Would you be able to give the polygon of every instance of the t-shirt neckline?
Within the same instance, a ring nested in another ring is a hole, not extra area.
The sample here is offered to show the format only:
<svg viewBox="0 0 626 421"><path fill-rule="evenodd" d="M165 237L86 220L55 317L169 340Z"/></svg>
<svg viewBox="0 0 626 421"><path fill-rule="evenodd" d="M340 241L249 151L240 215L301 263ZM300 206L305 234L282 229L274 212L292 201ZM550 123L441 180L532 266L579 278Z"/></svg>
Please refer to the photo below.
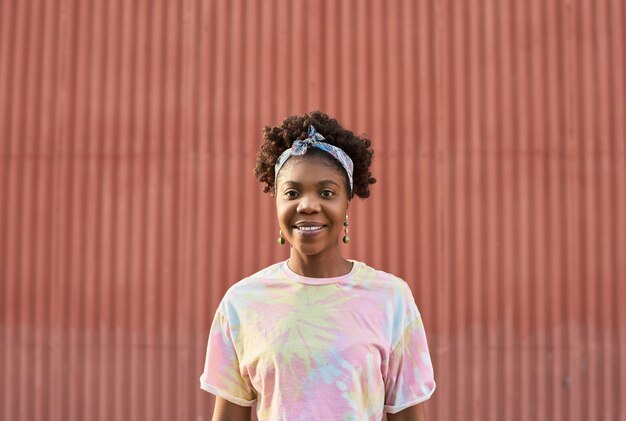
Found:
<svg viewBox="0 0 626 421"><path fill-rule="evenodd" d="M282 262L281 267L284 274L291 279L299 283L311 285L325 285L339 283L348 279L355 275L359 271L362 266L362 263L356 260L346 259L354 264L351 269L347 274L335 277L319 278L308 277L300 275L292 271L287 264L288 259Z"/></svg>

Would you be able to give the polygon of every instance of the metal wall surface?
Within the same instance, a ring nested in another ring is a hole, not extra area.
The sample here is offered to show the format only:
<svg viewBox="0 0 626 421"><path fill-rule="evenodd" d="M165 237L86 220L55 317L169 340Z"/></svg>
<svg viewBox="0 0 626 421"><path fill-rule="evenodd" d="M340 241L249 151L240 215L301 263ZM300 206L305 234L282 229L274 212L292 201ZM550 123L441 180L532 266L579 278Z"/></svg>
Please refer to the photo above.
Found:
<svg viewBox="0 0 626 421"><path fill-rule="evenodd" d="M411 286L426 325L439 388L427 405L431 420L626 420L626 277L626 32L626 6L622 0L312 1L5 0L0 3L0 420L209 420L213 397L199 389L208 329L219 300L230 284L287 254L276 243L278 228L271 199L251 175L263 125L277 123L287 114L320 108L374 141L376 183L371 198L351 204L352 241L345 254L405 278Z"/></svg>

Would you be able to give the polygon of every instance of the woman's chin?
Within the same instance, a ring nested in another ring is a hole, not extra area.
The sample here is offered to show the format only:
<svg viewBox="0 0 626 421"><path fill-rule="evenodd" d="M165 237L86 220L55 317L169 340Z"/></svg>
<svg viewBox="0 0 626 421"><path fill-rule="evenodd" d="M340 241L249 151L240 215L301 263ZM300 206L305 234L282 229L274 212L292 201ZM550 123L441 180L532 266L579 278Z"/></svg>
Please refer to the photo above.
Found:
<svg viewBox="0 0 626 421"><path fill-rule="evenodd" d="M295 251L304 256L316 256L332 250L338 248L338 244L336 245L315 244L311 244L296 242L298 243L292 244L292 247ZM334 253L338 252L336 249Z"/></svg>

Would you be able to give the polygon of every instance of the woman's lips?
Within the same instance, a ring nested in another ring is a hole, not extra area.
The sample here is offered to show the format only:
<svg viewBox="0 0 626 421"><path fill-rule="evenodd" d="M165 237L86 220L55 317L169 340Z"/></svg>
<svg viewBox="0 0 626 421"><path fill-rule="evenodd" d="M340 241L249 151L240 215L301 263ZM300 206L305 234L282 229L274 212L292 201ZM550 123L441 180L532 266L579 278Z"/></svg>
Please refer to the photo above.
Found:
<svg viewBox="0 0 626 421"><path fill-rule="evenodd" d="M321 232L322 232L325 227L326 229L326 225L307 225L305 226L294 226L294 231L301 236L305 238L308 238L313 237L317 235Z"/></svg>

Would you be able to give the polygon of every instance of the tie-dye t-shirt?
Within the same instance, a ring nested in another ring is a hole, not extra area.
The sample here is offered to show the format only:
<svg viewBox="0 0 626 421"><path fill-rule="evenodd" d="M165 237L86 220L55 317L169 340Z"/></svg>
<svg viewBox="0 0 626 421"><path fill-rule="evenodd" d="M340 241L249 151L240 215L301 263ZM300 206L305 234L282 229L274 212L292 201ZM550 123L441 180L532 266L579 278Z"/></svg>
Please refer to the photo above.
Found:
<svg viewBox="0 0 626 421"><path fill-rule="evenodd" d="M298 275L289 268L286 261L275 264L231 286L221 301L211 325L204 370L200 378L201 388L241 406L251 406L256 402L258 420L380 420L384 412L395 413L428 399L435 390L433 371L422 320L408 284L400 278L353 260L353 267L347 275L331 278L311 278Z"/></svg>

